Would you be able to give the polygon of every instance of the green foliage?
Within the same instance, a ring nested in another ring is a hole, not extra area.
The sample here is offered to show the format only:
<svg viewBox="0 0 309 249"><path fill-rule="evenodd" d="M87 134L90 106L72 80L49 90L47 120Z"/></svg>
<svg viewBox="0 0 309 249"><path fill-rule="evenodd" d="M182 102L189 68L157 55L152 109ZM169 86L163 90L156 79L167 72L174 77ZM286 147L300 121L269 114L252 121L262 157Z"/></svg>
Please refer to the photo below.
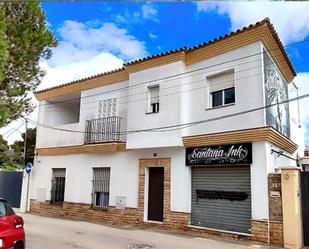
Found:
<svg viewBox="0 0 309 249"><path fill-rule="evenodd" d="M10 146L8 146L7 141L3 139L3 138L0 134L0 169L8 171L9 170L15 170L22 169L23 167L23 163L24 143L25 133L23 133L22 136L23 140L21 141L16 141ZM36 138L36 130L35 128L31 129L31 128L27 130L26 163L29 162L33 163L34 157L35 146Z"/></svg>
<svg viewBox="0 0 309 249"><path fill-rule="evenodd" d="M40 58L49 59L51 56L51 49L57 42L52 32L47 27L44 13L38 1L4 1L0 3L0 93L1 97L0 102L0 127L5 125L11 121L31 112L33 107L29 93L35 90L44 75L44 71L40 68L39 64Z"/></svg>

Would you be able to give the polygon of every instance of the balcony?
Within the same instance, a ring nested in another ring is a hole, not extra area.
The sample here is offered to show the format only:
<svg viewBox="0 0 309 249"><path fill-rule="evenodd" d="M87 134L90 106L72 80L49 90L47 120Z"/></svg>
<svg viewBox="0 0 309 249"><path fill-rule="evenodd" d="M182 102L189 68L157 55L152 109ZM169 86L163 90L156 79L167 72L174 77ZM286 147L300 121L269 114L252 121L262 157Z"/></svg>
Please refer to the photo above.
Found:
<svg viewBox="0 0 309 249"><path fill-rule="evenodd" d="M120 125L121 117L115 116L111 116L113 117L108 117L96 119L88 120L86 121L86 125L85 138L84 143L87 144L106 142L119 142L120 140Z"/></svg>

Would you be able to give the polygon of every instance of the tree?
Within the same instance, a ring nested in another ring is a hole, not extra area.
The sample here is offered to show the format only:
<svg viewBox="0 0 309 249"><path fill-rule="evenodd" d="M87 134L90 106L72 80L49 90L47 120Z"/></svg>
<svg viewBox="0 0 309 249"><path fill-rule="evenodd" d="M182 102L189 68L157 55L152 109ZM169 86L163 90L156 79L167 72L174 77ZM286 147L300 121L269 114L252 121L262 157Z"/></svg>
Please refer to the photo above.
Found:
<svg viewBox="0 0 309 249"><path fill-rule="evenodd" d="M0 169L3 170L14 170L20 168L20 165L16 164L12 159L13 158L12 156L13 154L8 145L6 139L5 141L1 135L0 138Z"/></svg>
<svg viewBox="0 0 309 249"><path fill-rule="evenodd" d="M26 163L29 162L33 163L35 151L36 137L36 128L31 128L27 129L27 136L26 155ZM23 139L22 141L15 141L13 145L11 145L11 148L14 152L14 162L15 162L21 165L23 164L23 160L24 146L25 133L21 133L23 134L21 135Z"/></svg>
<svg viewBox="0 0 309 249"><path fill-rule="evenodd" d="M8 144L6 140L5 141L1 135L0 136L0 169L3 170L14 170L23 169L23 163L24 145L25 133L22 133L22 136L23 140L21 141L15 141L10 147ZM36 128L30 128L27 131L26 161L26 163L29 162L33 163L34 159L35 148L36 138Z"/></svg>
<svg viewBox="0 0 309 249"><path fill-rule="evenodd" d="M47 27L44 13L40 6L39 1L35 0L29 1L4 1L0 3L0 97L0 128L11 121L16 119L31 112L34 107L31 103L31 99L28 94L35 90L44 75L44 71L40 68L39 63L40 59L50 59L51 55L51 48L56 46L57 42L54 35Z"/></svg>

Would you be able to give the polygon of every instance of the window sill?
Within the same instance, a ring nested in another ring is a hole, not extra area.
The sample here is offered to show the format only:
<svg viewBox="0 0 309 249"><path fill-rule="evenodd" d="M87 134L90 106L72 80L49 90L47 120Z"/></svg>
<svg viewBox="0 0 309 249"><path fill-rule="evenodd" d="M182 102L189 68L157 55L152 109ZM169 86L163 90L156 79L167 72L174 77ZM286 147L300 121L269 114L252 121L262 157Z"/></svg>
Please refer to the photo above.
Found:
<svg viewBox="0 0 309 249"><path fill-rule="evenodd" d="M91 206L91 209L96 210L104 211L108 211L110 209L108 207L106 208L101 207Z"/></svg>
<svg viewBox="0 0 309 249"><path fill-rule="evenodd" d="M207 108L205 109L206 111L209 110L220 109L226 107L234 106L236 104L234 103L230 103L232 104L228 104L220 106Z"/></svg>
<svg viewBox="0 0 309 249"><path fill-rule="evenodd" d="M151 114L158 114L160 112L147 112L145 113L146 115Z"/></svg>

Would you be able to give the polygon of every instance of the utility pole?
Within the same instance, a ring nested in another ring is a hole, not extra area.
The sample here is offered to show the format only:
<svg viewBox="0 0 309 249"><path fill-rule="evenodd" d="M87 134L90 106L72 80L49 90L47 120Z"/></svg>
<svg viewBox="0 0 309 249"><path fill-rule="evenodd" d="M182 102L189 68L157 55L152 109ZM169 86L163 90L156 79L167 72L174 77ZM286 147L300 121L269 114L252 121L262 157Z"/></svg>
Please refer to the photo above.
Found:
<svg viewBox="0 0 309 249"><path fill-rule="evenodd" d="M24 173L25 171L26 163L26 159L27 143L27 136L28 122L27 118L24 117L25 121L25 128L24 145L24 150L23 159L23 163ZM28 174L27 172L27 184L26 201L26 213L28 210L28 204L29 194L30 178L30 173Z"/></svg>

